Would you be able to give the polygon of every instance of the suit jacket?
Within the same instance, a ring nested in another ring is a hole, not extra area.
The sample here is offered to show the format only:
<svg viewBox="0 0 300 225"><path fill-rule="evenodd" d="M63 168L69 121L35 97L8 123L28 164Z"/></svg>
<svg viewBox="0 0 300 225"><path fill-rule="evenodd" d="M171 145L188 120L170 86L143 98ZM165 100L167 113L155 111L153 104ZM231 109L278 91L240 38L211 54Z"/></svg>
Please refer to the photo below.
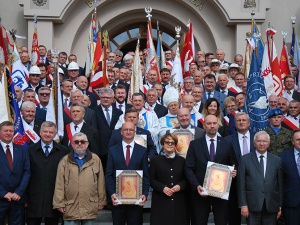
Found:
<svg viewBox="0 0 300 225"><path fill-rule="evenodd" d="M31 175L29 184L28 189L28 204L27 215L29 218L42 217L54 217L58 218L61 214L56 210L54 210L52 204L55 186L56 174L59 161L69 152L67 148L53 141L53 148L50 153L48 157L46 157L43 150L41 146L41 141L37 142L39 143L34 144L29 147L29 154L31 171Z"/></svg>
<svg viewBox="0 0 300 225"><path fill-rule="evenodd" d="M294 100L300 101L300 93L296 91L294 91L292 97Z"/></svg>
<svg viewBox="0 0 300 225"><path fill-rule="evenodd" d="M46 117L47 111L41 108L42 107L39 103L36 108L36 113L35 118L39 120L44 122L45 120L46 122Z"/></svg>
<svg viewBox="0 0 300 225"><path fill-rule="evenodd" d="M85 107L85 113L84 118L83 118L86 123L96 129L97 129L97 126L95 113L92 109L88 108ZM71 123L72 121L72 120L65 111L63 111L63 115L64 123L65 125Z"/></svg>
<svg viewBox="0 0 300 225"><path fill-rule="evenodd" d="M228 92L227 96L231 96L236 97L237 94L234 92L230 90L228 90Z"/></svg>
<svg viewBox="0 0 300 225"><path fill-rule="evenodd" d="M294 150L295 149L290 149L292 150L286 150L279 154L279 156L282 160L283 171L284 175L284 203L283 201L284 206L289 207L296 207L299 205L300 201L300 179L295 159Z"/></svg>
<svg viewBox="0 0 300 225"><path fill-rule="evenodd" d="M136 134L145 135L147 135L147 147L148 157L150 160L153 156L157 155L156 147L153 141L151 134L148 130L143 129L139 127L136 127ZM112 134L112 135L109 141L108 148L109 148L117 144L122 142L121 128L118 129L113 131Z"/></svg>
<svg viewBox="0 0 300 225"><path fill-rule="evenodd" d="M8 192L17 193L22 198L13 204L24 204L26 199L26 190L29 182L30 176L30 161L27 148L19 145L13 144L13 167L11 171L7 160L6 155L1 144L0 145L0 172L1 176L0 183L0 205L8 201L3 198Z"/></svg>
<svg viewBox="0 0 300 225"><path fill-rule="evenodd" d="M85 93L88 97L89 96L91 103L92 104L88 107L92 109L93 108L97 106L98 105L97 102L97 98L96 94L93 93L86 90Z"/></svg>
<svg viewBox="0 0 300 225"><path fill-rule="evenodd" d="M197 188L199 185L203 186L204 179L206 171L207 166L207 162L210 161L209 149L208 149L206 141L206 136L203 136L202 138L194 140L195 141L190 142L189 148L187 152L185 167L185 171L186 177L189 183L192 190L192 198L196 199L200 199L202 197L197 193ZM226 165L232 165L236 164L236 160L232 149L230 144L221 137L217 137L217 144L216 153L214 158L214 162Z"/></svg>
<svg viewBox="0 0 300 225"><path fill-rule="evenodd" d="M155 112L158 118L158 119L168 114L168 110L165 106L158 104L156 104L154 108L154 112Z"/></svg>
<svg viewBox="0 0 300 225"><path fill-rule="evenodd" d="M128 109L134 107L132 105L128 104L125 102L122 104L125 105L125 111ZM115 108L118 108L116 106L116 102L115 102L111 105Z"/></svg>
<svg viewBox="0 0 300 225"><path fill-rule="evenodd" d="M106 189L108 193L108 197L117 192L116 191L116 170L143 170L142 193L143 195L147 196L149 191L149 185L148 166L148 162L147 149L135 143L128 167L126 163L123 151L122 142L116 145L109 148L108 155L107 165L106 169L105 176Z"/></svg>
<svg viewBox="0 0 300 225"><path fill-rule="evenodd" d="M191 125L191 128L195 129L195 133L194 140L198 139L204 136L205 134L205 130L201 128ZM178 127L173 128L175 129L181 129L180 126Z"/></svg>
<svg viewBox="0 0 300 225"><path fill-rule="evenodd" d="M89 125L85 122L84 122L81 128L80 132L85 133L89 142L89 147L88 145L89 150L98 155L99 155L99 151L100 147L99 148L99 143L98 139L99 137L97 129ZM64 135L62 141L62 145L63 145L72 149L72 147L70 143L69 144L69 140L66 129L64 131Z"/></svg>
<svg viewBox="0 0 300 225"><path fill-rule="evenodd" d="M96 121L97 129L101 138L98 138L99 142L100 149L100 155L106 155L108 151L108 144L112 134L113 130L114 130L119 118L122 114L122 111L113 107L112 108L112 114L111 121L110 125L108 124L102 108L101 104L96 107L92 109L95 111L96 117Z"/></svg>
<svg viewBox="0 0 300 225"><path fill-rule="evenodd" d="M239 146L238 133L236 132L226 137L225 138L225 139L227 142L232 144L232 147L234 151L236 160L237 160L237 165L235 166L238 166L238 164L242 156L241 151L240 144ZM256 151L253 143L254 139L254 134L252 133L250 133L250 152Z"/></svg>
<svg viewBox="0 0 300 225"><path fill-rule="evenodd" d="M215 90L214 89L214 93L213 98L215 98L219 101L221 109L222 109L223 112L224 109L224 102L226 97L227 97L226 95ZM204 103L206 102L207 98L207 93L205 89L203 92L203 96L201 101Z"/></svg>
<svg viewBox="0 0 300 225"><path fill-rule="evenodd" d="M248 206L249 211L254 212L261 212L263 207L264 202L265 202L268 213L277 213L282 206L283 202L283 175L281 159L279 157L267 152L267 163L264 177L259 168L259 162L257 158L256 151L254 151L241 157L238 174L238 189L239 207Z"/></svg>

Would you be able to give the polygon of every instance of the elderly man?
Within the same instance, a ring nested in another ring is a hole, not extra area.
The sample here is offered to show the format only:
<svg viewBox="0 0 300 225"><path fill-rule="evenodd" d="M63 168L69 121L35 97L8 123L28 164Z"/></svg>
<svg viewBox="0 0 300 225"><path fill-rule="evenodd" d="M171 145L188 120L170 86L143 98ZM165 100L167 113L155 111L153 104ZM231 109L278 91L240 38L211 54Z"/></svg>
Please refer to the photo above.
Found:
<svg viewBox="0 0 300 225"><path fill-rule="evenodd" d="M236 95L237 94L230 89L228 89L228 85L229 81L228 76L227 74L219 74L217 84L218 82L219 87L219 91L225 95L226 95L226 97L230 96L234 96L235 97Z"/></svg>
<svg viewBox="0 0 300 225"><path fill-rule="evenodd" d="M191 193L192 220L192 224L207 224L209 214L212 209L214 216L214 221L216 225L227 225L228 219L228 208L229 204L228 201L218 198L207 196L204 191L203 186L208 160L209 161L226 165L235 165L236 161L230 144L220 137L217 136L218 126L217 116L209 115L205 118L204 127L206 134L202 138L191 141L187 152L185 168L185 173L192 192ZM236 171L233 171L233 177L236 177Z"/></svg>
<svg viewBox="0 0 300 225"><path fill-rule="evenodd" d="M38 97L39 103L36 107L36 118L42 121L46 121L47 113L47 109L49 102L51 91L48 87L43 87L39 89L38 93Z"/></svg>
<svg viewBox="0 0 300 225"><path fill-rule="evenodd" d="M292 147L291 138L291 131L283 127L282 128L282 123L283 119L284 119L282 110L278 108L277 108L270 110L268 118L270 123L270 124L265 130L268 134L270 137L270 144L268 148L268 151L276 155L277 155L281 152Z"/></svg>
<svg viewBox="0 0 300 225"><path fill-rule="evenodd" d="M201 117L202 119L202 114L195 110L197 109L194 108L195 104L195 97L194 99L193 95L187 94L182 99L181 103L183 108L187 108L190 112L191 116L191 123L195 126L197 126L197 122Z"/></svg>
<svg viewBox="0 0 300 225"><path fill-rule="evenodd" d="M23 124L24 130L28 139L29 144L37 143L40 139L39 135L42 122L41 120L35 118L36 114L36 106L33 102L27 101L28 102L23 102L21 109L22 122Z"/></svg>
<svg viewBox="0 0 300 225"><path fill-rule="evenodd" d="M196 85L203 86L202 81L203 83L204 75L201 71L197 70L196 70L193 78L194 80L194 85Z"/></svg>
<svg viewBox="0 0 300 225"><path fill-rule="evenodd" d="M193 96L195 101L194 106L195 111L201 113L202 113L204 103L203 105L202 101L203 93L203 88L201 86L197 85L195 85L192 90L192 96Z"/></svg>
<svg viewBox="0 0 300 225"><path fill-rule="evenodd" d="M142 225L143 221L143 207L145 203L149 190L148 163L147 149L134 142L135 130L135 125L130 122L125 122L122 126L121 132L122 136L122 142L109 148L106 172L105 175L106 185L108 194L113 204L112 210L113 224L116 225L123 225L127 224L136 225ZM142 195L140 198L141 200L138 205L133 205L119 204L118 197L116 194L116 170L143 170L142 185Z"/></svg>
<svg viewBox="0 0 300 225"><path fill-rule="evenodd" d="M269 101L270 111L271 109L280 108L278 107L277 106L277 105L279 97L277 95L273 94L271 96L270 94Z"/></svg>
<svg viewBox="0 0 300 225"><path fill-rule="evenodd" d="M221 63L222 64L228 63L226 64L230 65L232 63L225 61L225 54L224 50L220 49L217 49L216 52L216 57Z"/></svg>
<svg viewBox="0 0 300 225"><path fill-rule="evenodd" d="M28 195L27 221L27 225L40 225L44 217L45 224L58 225L59 218L61 215L57 210L53 210L52 202L53 198L58 164L63 157L69 153L67 148L55 142L54 139L57 133L56 124L52 122L47 121L42 123L40 133L41 140L37 143L29 147L29 154L31 166L31 175L28 190Z"/></svg>
<svg viewBox="0 0 300 225"><path fill-rule="evenodd" d="M87 149L89 142L86 135L80 132L72 136L72 151L67 155L63 157L58 166L56 179L55 190L53 198L53 208L59 210L63 215L65 225L82 224L96 224L95 219L98 215L98 211L102 209L106 203L106 195L104 175L101 161L98 156Z"/></svg>
<svg viewBox="0 0 300 225"><path fill-rule="evenodd" d="M300 102L296 100L293 100L289 102L289 106L288 116L284 118L282 122L283 122L282 126L292 131L295 130L297 130L299 128L300 110Z"/></svg>
<svg viewBox="0 0 300 225"><path fill-rule="evenodd" d="M84 94L88 96L91 102L90 107L88 108L92 108L97 106L98 105L97 102L97 98L96 94L92 93L93 92L88 91L88 81L86 77L84 76L79 76L76 83L78 89L80 89L83 93Z"/></svg>
<svg viewBox="0 0 300 225"><path fill-rule="evenodd" d="M158 75L156 71L151 69L150 69L147 74L146 77L147 80L145 85L144 86L144 90L146 91L154 86L158 79Z"/></svg>
<svg viewBox="0 0 300 225"><path fill-rule="evenodd" d="M73 89L73 84L72 80L68 79L64 79L61 84L62 97L63 109L68 109L66 108L70 107L71 103L70 96L71 92Z"/></svg>
<svg viewBox="0 0 300 225"><path fill-rule="evenodd" d="M153 88L150 89L149 88L146 94L146 99L145 108L146 110L155 112L158 118L158 119L164 116L168 113L168 111L166 107L157 103L158 97L158 92Z"/></svg>
<svg viewBox="0 0 300 225"><path fill-rule="evenodd" d="M280 217L283 204L283 175L281 159L267 151L270 144L270 136L264 131L258 131L254 137L254 141L255 151L245 155L241 159L239 164L238 181L238 191L239 207L241 207L241 215L246 218L248 224L261 224L276 225L276 219Z"/></svg>
<svg viewBox="0 0 300 225"><path fill-rule="evenodd" d="M24 214L25 210L24 208L26 200L26 192L30 177L30 161L27 148L13 143L12 141L14 136L14 126L12 122L7 121L3 121L0 125L0 169L1 173L0 186L0 224L6 224L4 219L8 218L8 224L16 224L14 225L24 224Z"/></svg>
<svg viewBox="0 0 300 225"><path fill-rule="evenodd" d="M182 97L187 94L191 94L192 93L192 89L194 85L194 79L191 77L186 77L185 79L184 77L183 83L183 87L181 93L181 97Z"/></svg>
<svg viewBox="0 0 300 225"><path fill-rule="evenodd" d="M277 107L281 109L283 113L283 116L286 117L287 117L289 109L289 102L286 98L282 97L280 97L277 102Z"/></svg>

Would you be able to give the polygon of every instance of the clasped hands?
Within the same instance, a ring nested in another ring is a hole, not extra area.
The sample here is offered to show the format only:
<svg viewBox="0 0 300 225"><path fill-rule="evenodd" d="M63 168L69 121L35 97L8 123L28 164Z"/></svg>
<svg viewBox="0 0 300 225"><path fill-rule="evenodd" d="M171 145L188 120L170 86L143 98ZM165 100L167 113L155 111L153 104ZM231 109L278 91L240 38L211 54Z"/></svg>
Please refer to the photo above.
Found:
<svg viewBox="0 0 300 225"><path fill-rule="evenodd" d="M166 187L163 189L163 193L167 195L168 196L172 196L175 192L179 192L180 190L180 186L178 185L173 186L175 187L170 188Z"/></svg>
<svg viewBox="0 0 300 225"><path fill-rule="evenodd" d="M15 193L8 192L4 197L6 199L10 202L13 201L19 201L21 197L19 195Z"/></svg>

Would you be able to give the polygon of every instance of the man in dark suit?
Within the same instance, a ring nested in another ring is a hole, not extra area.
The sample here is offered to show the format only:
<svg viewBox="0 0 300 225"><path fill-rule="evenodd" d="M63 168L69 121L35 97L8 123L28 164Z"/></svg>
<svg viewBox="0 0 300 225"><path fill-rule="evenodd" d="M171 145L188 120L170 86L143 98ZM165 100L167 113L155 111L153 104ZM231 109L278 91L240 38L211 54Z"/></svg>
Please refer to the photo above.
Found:
<svg viewBox="0 0 300 225"><path fill-rule="evenodd" d="M283 213L285 220L285 225L293 225L300 224L300 178L299 180L300 172L300 131L299 129L292 132L291 138L294 148L295 149L286 150L279 154L279 156L282 160L284 185L284 194L283 209Z"/></svg>
<svg viewBox="0 0 300 225"><path fill-rule="evenodd" d="M28 149L22 146L11 143L14 136L14 124L8 121L3 121L0 125L0 169L1 173L0 186L0 224L5 224L6 216L8 219L8 224L24 224L24 208L26 197L25 193L29 182L30 176L30 162L28 153Z"/></svg>
<svg viewBox="0 0 300 225"><path fill-rule="evenodd" d="M285 90L283 92L283 97L287 98L289 102L293 100L295 100L300 101L300 93L294 90L295 88L295 78L291 75L284 77L284 84Z"/></svg>
<svg viewBox="0 0 300 225"><path fill-rule="evenodd" d="M156 114L158 118L158 119L164 116L168 113L168 109L164 106L157 103L158 98L158 94L156 90L157 89L151 88L147 90L146 97L146 101L145 106L146 110L150 111L154 111Z"/></svg>
<svg viewBox="0 0 300 225"><path fill-rule="evenodd" d="M139 114L135 109L131 108L125 111L124 120L126 122L131 122L135 125L136 131L136 135L143 135L147 137L147 146L148 158L148 162L150 162L151 158L156 155L157 155L156 147L153 141L151 134L148 130L143 129L137 126L137 125L139 121ZM113 131L109 142L108 147L109 148L117 144L122 142L121 128L118 129Z"/></svg>
<svg viewBox="0 0 300 225"><path fill-rule="evenodd" d="M85 95L89 96L91 103L89 107L89 108L93 108L97 106L98 105L97 102L97 98L96 94L93 93L88 91L87 88L88 90L88 81L86 77L84 76L79 76L76 83L78 89L79 89L84 93L82 94L87 94Z"/></svg>
<svg viewBox="0 0 300 225"><path fill-rule="evenodd" d="M222 93L227 96L231 96L235 97L236 95L236 93L230 90L227 86L229 82L228 75L226 74L219 74L217 83L218 85L218 91Z"/></svg>
<svg viewBox="0 0 300 225"><path fill-rule="evenodd" d="M203 108L204 104L202 101L203 93L203 88L201 86L197 85L195 85L192 89L192 94L195 100L194 107L197 112L202 113Z"/></svg>
<svg viewBox="0 0 300 225"><path fill-rule="evenodd" d="M43 45L39 45L39 47L40 59L39 63L42 63L46 65L47 66L51 65L50 64L49 59L47 57L47 48Z"/></svg>
<svg viewBox="0 0 300 225"><path fill-rule="evenodd" d="M276 220L281 214L281 210L283 203L283 196L284 192L283 187L283 175L281 159L279 157L267 152L268 147L270 143L270 138L266 131L258 131L254 137L254 144L256 151L252 152L243 156L242 157L239 164L238 179L238 191L239 207L241 207L241 213L243 217L245 217L248 225L257 224L263 224L274 225L276 224Z"/></svg>
<svg viewBox="0 0 300 225"><path fill-rule="evenodd" d="M120 143L114 146L109 148L108 158L107 162L107 166L105 176L106 187L108 194L111 198L113 205L112 209L113 225L123 225L127 224L134 225L142 225L143 221L143 207L147 197L149 189L148 165L147 154L147 149L139 145L134 142L135 130L135 125L130 122L125 122L122 126L121 132L123 139L122 143ZM116 170L143 170L142 187L142 194L139 205L128 205L124 204L118 205L118 199L116 193Z"/></svg>
<svg viewBox="0 0 300 225"><path fill-rule="evenodd" d="M40 63L36 65L39 67L41 73L40 76L40 81L39 81L40 83L43 87L47 87L51 88L52 86L52 81L48 75L48 70L47 65L43 63Z"/></svg>
<svg viewBox="0 0 300 225"><path fill-rule="evenodd" d="M204 90L202 100L203 103L205 103L208 98L216 98L220 104L222 111L224 110L224 101L226 97L226 95L215 90L216 84L216 79L214 75L212 74L207 74L204 78Z"/></svg>
<svg viewBox="0 0 300 225"><path fill-rule="evenodd" d="M98 139L99 137L97 129L87 124L84 120L85 112L86 109L81 103L77 102L79 103L75 103L70 107L71 121L70 123L66 124L64 131L64 135L62 141L62 145L71 148L72 140L72 138L74 134L79 132L83 133L87 136L89 143L89 147L88 145L89 150L98 155L99 155L99 144Z"/></svg>
<svg viewBox="0 0 300 225"><path fill-rule="evenodd" d="M126 103L126 99L127 93L126 88L125 86L120 84L121 85L117 85L114 89L114 96L116 100L117 101L112 104L113 107L118 109L121 110L125 115L126 110L133 107L132 106L132 105Z"/></svg>
<svg viewBox="0 0 300 225"><path fill-rule="evenodd" d="M254 147L253 142L254 138L254 134L249 132L250 120L249 115L243 112L238 112L234 118L235 122L236 132L224 138L227 142L232 144L232 147L234 151L237 162L235 165L238 171L238 163L243 155L247 154L254 151ZM232 179L231 190L230 188L229 205L230 203L229 212L229 225L236 225L241 224L241 211L238 205L237 186L236 179Z"/></svg>
<svg viewBox="0 0 300 225"><path fill-rule="evenodd" d="M95 113L92 109L88 108L85 107L84 119L85 123L86 123L96 129L97 127ZM71 93L70 98L71 104L78 103L82 103L83 101L83 93L78 89L74 89L76 90L72 90ZM65 107L63 115L64 123L65 125L72 122L70 110L69 107L67 110Z"/></svg>
<svg viewBox="0 0 300 225"><path fill-rule="evenodd" d="M220 137L217 136L218 126L217 118L213 115L208 115L205 119L204 124L204 128L206 132L206 135L199 139L197 139L191 142L187 153L186 160L185 171L187 179L192 191L191 193L192 219L192 225L206 225L208 222L208 217L211 210L212 209L214 216L215 225L227 225L228 219L228 201L218 198L208 196L204 194L203 184L207 166L207 162L211 161L216 163L233 166L236 162L233 151L230 144ZM237 172L234 170L232 174L234 178Z"/></svg>
<svg viewBox="0 0 300 225"><path fill-rule="evenodd" d="M39 103L36 107L36 118L42 121L46 121L47 111L48 106L50 98L51 90L47 87L43 87L39 89L38 93L38 97Z"/></svg>
<svg viewBox="0 0 300 225"><path fill-rule="evenodd" d="M40 82L40 77L41 73L39 67L35 66L32 66L29 71L29 75L28 88L33 89L36 93L37 95L38 93L39 88L43 87L42 83L41 85Z"/></svg>
<svg viewBox="0 0 300 225"><path fill-rule="evenodd" d="M108 144L112 134L113 129L114 130L119 118L122 113L119 109L113 108L112 105L114 97L114 91L108 88L101 88L100 91L100 96L101 104L94 108L92 109L95 111L96 117L96 121L97 129L99 133L99 146L100 158L102 162L103 168L105 171L107 158L108 148Z"/></svg>
<svg viewBox="0 0 300 225"><path fill-rule="evenodd" d="M39 135L42 122L41 120L35 118L36 116L36 107L34 103L30 101L23 102L21 109L22 121L24 129L25 130L28 138L29 144L31 144L36 143L39 139ZM28 135L29 133L32 135Z"/></svg>
<svg viewBox="0 0 300 225"><path fill-rule="evenodd" d="M68 154L68 149L52 140L56 137L56 124L47 120L41 126L40 135L41 139L38 143L34 144L29 147L29 153L31 169L31 175L28 190L28 195L27 222L28 225L40 225L44 217L44 219L46 224L53 225L58 225L58 220L61 215L58 211L53 209L53 204L52 204L54 192L57 168L58 164L62 157Z"/></svg>

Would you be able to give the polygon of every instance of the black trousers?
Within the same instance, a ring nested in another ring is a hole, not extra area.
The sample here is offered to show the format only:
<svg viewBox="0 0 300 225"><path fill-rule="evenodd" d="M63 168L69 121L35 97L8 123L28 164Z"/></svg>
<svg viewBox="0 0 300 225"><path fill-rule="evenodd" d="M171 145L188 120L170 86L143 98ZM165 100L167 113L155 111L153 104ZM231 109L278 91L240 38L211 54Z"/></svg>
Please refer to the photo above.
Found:
<svg viewBox="0 0 300 225"><path fill-rule="evenodd" d="M59 219L59 218L44 217L46 218L44 219L45 225L58 225ZM27 225L41 225L42 221L42 218L27 218Z"/></svg>
<svg viewBox="0 0 300 225"><path fill-rule="evenodd" d="M6 201L8 200L0 200L0 225L5 224L5 220L6 216L8 220L8 225L19 225L24 224L24 215L25 209L24 204L16 204L14 201L10 202Z"/></svg>
<svg viewBox="0 0 300 225"><path fill-rule="evenodd" d="M247 221L247 225L276 225L277 213L270 213L267 211L265 201L264 203L261 212L253 212L249 211L249 217L245 220ZM295 223L294 225L296 225Z"/></svg>
<svg viewBox="0 0 300 225"><path fill-rule="evenodd" d="M142 225L143 223L143 208L142 206L134 205L120 205L116 206L113 206L112 209L113 225L126 225L124 224L131 225Z"/></svg>

